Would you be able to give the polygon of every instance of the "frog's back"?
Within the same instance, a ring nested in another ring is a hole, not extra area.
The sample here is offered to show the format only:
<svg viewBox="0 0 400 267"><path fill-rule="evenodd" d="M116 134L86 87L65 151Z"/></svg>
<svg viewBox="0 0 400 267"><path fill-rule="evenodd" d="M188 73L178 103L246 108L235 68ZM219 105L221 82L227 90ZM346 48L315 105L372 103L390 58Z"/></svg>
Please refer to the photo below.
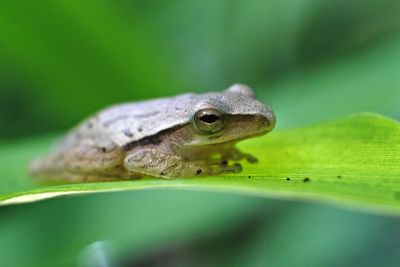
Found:
<svg viewBox="0 0 400 267"><path fill-rule="evenodd" d="M58 144L57 150L67 149L72 146L79 145L82 143L98 144L100 143L106 146L113 144L121 147L131 142L138 141L142 139L156 134L162 131L188 122L188 115L191 111L189 107L198 100L195 94L185 94L174 97L168 98L162 98L153 100L121 104L112 106L101 111L90 117L69 132ZM183 102L188 103L188 105L182 105Z"/></svg>

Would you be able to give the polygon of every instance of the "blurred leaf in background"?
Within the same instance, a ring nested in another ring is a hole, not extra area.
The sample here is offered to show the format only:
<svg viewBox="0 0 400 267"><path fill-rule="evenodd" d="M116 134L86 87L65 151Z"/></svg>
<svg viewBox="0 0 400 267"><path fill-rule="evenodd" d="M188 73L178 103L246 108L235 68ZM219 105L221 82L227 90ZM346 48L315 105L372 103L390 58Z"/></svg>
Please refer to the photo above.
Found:
<svg viewBox="0 0 400 267"><path fill-rule="evenodd" d="M379 111L389 115L399 115L395 107L399 100L399 71L400 29L399 2L394 0L375 1L371 0L334 1L290 0L275 2L256 1L158 1L151 4L138 1L52 1L46 0L25 2L5 0L0 3L0 109L1 137L12 138L68 128L84 117L112 103L163 96L190 91L220 90L235 82L245 82L255 87L264 100L273 105L282 114L278 114L282 125L290 126L297 111L296 101L302 103L300 123L315 121L360 110ZM334 113L339 109L338 105L344 107L343 112ZM319 110L329 103L326 111Z"/></svg>
<svg viewBox="0 0 400 267"><path fill-rule="evenodd" d="M303 0L263 1L258 0L186 1L181 0L171 1L161 0L153 2L118 0L53 1L47 0L32 1L4 0L0 2L0 148L25 145L21 140L29 136L63 131L97 110L113 103L164 96L191 91L221 90L235 82L247 83L255 88L261 100L271 105L277 113L278 127L301 126L361 111L377 112L400 119L400 2L396 0L351 0L325 1ZM170 256L184 264L194 259L211 266L398 266L399 218L376 216L324 206L292 202L268 201L248 197L207 193L184 192L168 190L101 194L88 197L58 199L26 205L0 208L0 266L72 266L92 243L103 241L113 246L118 259L129 265L150 265L160 257L166 265ZM12 173L5 165L3 173Z"/></svg>

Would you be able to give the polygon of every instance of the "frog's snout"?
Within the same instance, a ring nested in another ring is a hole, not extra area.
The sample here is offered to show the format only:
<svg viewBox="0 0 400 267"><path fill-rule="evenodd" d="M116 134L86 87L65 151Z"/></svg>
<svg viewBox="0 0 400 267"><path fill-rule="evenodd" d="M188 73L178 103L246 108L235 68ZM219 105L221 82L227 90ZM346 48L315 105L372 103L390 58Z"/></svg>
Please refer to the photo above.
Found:
<svg viewBox="0 0 400 267"><path fill-rule="evenodd" d="M267 133L273 130L276 124L276 119L275 114L271 111L272 112L267 112L264 114L263 114L257 118L258 122L257 124L259 125L261 132L266 133Z"/></svg>
<svg viewBox="0 0 400 267"><path fill-rule="evenodd" d="M272 111L271 114L270 112L266 118L266 127L268 132L272 130L273 130L274 126L275 128L276 122L276 118L274 113Z"/></svg>

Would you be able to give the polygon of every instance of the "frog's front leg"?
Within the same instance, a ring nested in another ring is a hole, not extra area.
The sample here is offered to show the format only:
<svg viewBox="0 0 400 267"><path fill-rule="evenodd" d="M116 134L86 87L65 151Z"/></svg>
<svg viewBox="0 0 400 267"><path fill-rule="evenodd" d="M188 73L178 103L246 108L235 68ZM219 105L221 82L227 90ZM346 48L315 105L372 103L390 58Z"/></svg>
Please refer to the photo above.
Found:
<svg viewBox="0 0 400 267"><path fill-rule="evenodd" d="M142 174L155 177L168 178L180 177L201 176L213 175L230 172L240 172L242 168L241 168L240 164L224 165L219 164L212 160L209 161L205 160L189 160L179 156L167 154L159 151L153 148L147 148L136 151L128 152L124 161L124 166L129 172Z"/></svg>
<svg viewBox="0 0 400 267"><path fill-rule="evenodd" d="M233 146L228 149L223 152L225 153L222 153L222 160L226 162L230 160L237 161L244 159L246 159L246 161L250 163L254 163L258 162L258 159L250 154L241 152L239 149Z"/></svg>

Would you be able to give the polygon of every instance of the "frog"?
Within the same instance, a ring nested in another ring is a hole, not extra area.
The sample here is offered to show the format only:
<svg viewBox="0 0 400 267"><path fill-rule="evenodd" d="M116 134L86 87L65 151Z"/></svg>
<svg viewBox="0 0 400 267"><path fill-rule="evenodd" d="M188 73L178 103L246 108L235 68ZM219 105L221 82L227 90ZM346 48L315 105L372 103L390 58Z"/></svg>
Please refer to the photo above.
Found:
<svg viewBox="0 0 400 267"><path fill-rule="evenodd" d="M37 159L32 162L29 169L33 177L40 181L88 182L136 179L146 177L153 177L169 179L182 177L211 176L227 173L238 173L242 170L241 159L254 164L257 158L238 149L236 145L239 141L263 135L271 131L276 123L275 114L270 107L257 100L253 89L243 84L234 84L222 92L186 93L174 96L113 105L96 113L79 124L58 141L48 155Z"/></svg>

